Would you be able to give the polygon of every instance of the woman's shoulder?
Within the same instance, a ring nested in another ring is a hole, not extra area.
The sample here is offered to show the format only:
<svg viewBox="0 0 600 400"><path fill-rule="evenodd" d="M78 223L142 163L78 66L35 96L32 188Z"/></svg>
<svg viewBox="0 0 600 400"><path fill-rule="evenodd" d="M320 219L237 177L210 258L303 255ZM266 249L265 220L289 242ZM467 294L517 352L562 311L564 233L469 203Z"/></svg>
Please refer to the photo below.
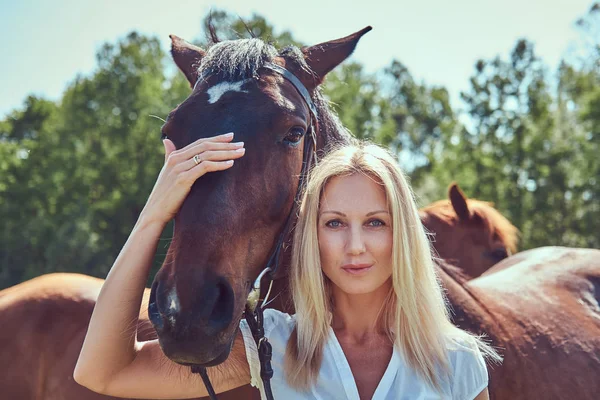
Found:
<svg viewBox="0 0 600 400"><path fill-rule="evenodd" d="M477 343L474 337L467 335L462 336L448 336L446 339L446 349L450 352L478 352L479 350Z"/></svg>
<svg viewBox="0 0 600 400"><path fill-rule="evenodd" d="M478 368L482 370L486 370L486 364L482 353L475 339L471 337L467 336L465 337L452 337L447 339L446 344L447 355L453 371L455 371L466 365L472 366L474 368Z"/></svg>
<svg viewBox="0 0 600 400"><path fill-rule="evenodd" d="M468 336L463 337L454 337L447 339L446 346L449 364L451 370L452 378L451 376L453 398L473 398L483 390L487 386L489 381L487 368L485 360L476 340Z"/></svg>

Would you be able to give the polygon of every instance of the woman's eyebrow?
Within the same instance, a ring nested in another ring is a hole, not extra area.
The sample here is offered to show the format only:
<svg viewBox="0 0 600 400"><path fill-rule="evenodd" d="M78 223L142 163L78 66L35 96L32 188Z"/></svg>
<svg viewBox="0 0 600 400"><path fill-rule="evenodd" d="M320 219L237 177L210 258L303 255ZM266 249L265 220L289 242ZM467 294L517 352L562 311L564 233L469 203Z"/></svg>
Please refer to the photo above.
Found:
<svg viewBox="0 0 600 400"><path fill-rule="evenodd" d="M339 215L344 217L347 215L339 211L331 210L325 210L321 212L321 215L328 213L333 214ZM366 214L367 217L370 216L381 213L384 213L389 214L389 211L385 210L375 210L377 211L372 211Z"/></svg>
<svg viewBox="0 0 600 400"><path fill-rule="evenodd" d="M338 211L330 210L326 210L321 212L321 215L328 213L339 215L344 217L347 215L343 213Z"/></svg>
<svg viewBox="0 0 600 400"><path fill-rule="evenodd" d="M373 211L366 214L366 216L369 216L381 213L389 214L389 211L385 210L376 210L378 211Z"/></svg>

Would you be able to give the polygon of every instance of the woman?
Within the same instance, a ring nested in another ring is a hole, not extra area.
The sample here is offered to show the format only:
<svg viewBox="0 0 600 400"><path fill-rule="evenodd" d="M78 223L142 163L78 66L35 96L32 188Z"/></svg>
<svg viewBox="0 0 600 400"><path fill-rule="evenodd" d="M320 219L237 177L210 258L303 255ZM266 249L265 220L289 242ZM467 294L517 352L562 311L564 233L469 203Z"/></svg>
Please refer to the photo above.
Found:
<svg viewBox="0 0 600 400"><path fill-rule="evenodd" d="M265 333L273 347L273 367L275 374L271 382L274 398L449 399L487 399L488 376L482 352L496 360L500 358L486 343L451 325L442 291L436 278L430 247L418 215L414 199L405 177L389 153L375 145L343 147L327 155L311 173L301 206L295 234L290 281L296 312L293 316L274 310L265 310ZM166 162L136 226L109 274L98 300L74 375L77 382L98 392L123 397L181 398L205 396L206 391L200 378L166 359L156 341L138 343L134 334L106 335L104 325L129 322L119 318L118 309L139 305L148 268L162 228L176 213L194 181L208 172L226 169L244 154L243 143L231 143L232 134L200 140L176 152L171 141L165 140ZM246 322L240 324L242 337L237 337L230 357L221 366L208 370L215 390L221 392L249 383L261 388L258 358L254 341ZM202 163L196 167L192 158L201 153Z"/></svg>

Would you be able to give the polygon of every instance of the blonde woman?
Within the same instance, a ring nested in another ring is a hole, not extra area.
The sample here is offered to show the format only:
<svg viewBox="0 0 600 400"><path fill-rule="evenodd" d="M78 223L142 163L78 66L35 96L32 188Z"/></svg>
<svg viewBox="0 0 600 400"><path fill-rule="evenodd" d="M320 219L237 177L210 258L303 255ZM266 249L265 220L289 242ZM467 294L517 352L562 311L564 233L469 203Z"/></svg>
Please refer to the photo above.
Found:
<svg viewBox="0 0 600 400"><path fill-rule="evenodd" d="M413 194L402 171L388 152L374 144L342 147L328 154L311 173L303 198L295 233L290 282L296 313L292 315L269 309L265 311L265 333L273 347L273 376L271 383L274 399L455 399L459 400L488 399L488 375L483 355L499 361L499 356L481 340L451 324L442 290L436 277L430 246L419 218ZM148 393L147 383L140 383L140 379L151 380L154 398L180 398L206 396L206 391L199 377L188 373L189 369L168 363L155 342L138 344L133 340L119 342L123 348L113 347L114 354L99 354L87 337L75 371L76 381L96 391L115 396L141 397ZM209 373L217 393L250 383L262 390L256 346L246 322L240 324L244 346L234 346L228 360ZM141 234L139 238L130 238L115 265L136 261L134 253L154 251ZM242 156L223 146L211 156L215 170L228 168L227 160ZM187 193L171 195L170 204L161 204L162 209L175 211ZM112 322L117 308L102 303L101 296L91 321L106 308ZM163 169L153 192L169 190L168 173ZM100 382L93 375L98 368L115 370L109 380ZM166 155L175 147L166 140ZM134 355L124 362L119 354ZM210 139L225 142L231 139Z"/></svg>

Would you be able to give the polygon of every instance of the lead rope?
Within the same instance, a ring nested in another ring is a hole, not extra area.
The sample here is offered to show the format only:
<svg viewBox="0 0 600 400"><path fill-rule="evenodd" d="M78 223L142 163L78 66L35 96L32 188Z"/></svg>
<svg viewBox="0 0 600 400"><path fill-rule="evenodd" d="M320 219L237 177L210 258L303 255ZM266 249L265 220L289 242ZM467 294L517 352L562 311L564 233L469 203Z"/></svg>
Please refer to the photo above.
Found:
<svg viewBox="0 0 600 400"><path fill-rule="evenodd" d="M274 400L269 379L273 378L273 370L271 365L272 347L264 333L263 314L272 286L275 273L278 269L280 252L285 238L288 234L293 212L300 199L307 176L314 159L316 165L317 152L316 128L318 124L318 119L315 107L306 88L292 73L279 65L268 63L265 67L279 73L293 85L304 99L309 108L311 116L308 129L311 131L305 137L305 145L303 151L303 163L296 195L285 225L279 237L275 248L265 268L258 276L248 296L244 314L256 344L260 363L260 373L265 395L267 400ZM191 372L200 374L211 400L218 400L207 373L206 367L198 366L191 366ZM260 293L261 279L269 273L269 289L262 303L258 304Z"/></svg>
<svg viewBox="0 0 600 400"><path fill-rule="evenodd" d="M206 367L204 367L193 365L195 366L191 366L191 370L193 374L194 373L200 374L201 377L207 390L209 396L211 400L218 400L207 373Z"/></svg>

